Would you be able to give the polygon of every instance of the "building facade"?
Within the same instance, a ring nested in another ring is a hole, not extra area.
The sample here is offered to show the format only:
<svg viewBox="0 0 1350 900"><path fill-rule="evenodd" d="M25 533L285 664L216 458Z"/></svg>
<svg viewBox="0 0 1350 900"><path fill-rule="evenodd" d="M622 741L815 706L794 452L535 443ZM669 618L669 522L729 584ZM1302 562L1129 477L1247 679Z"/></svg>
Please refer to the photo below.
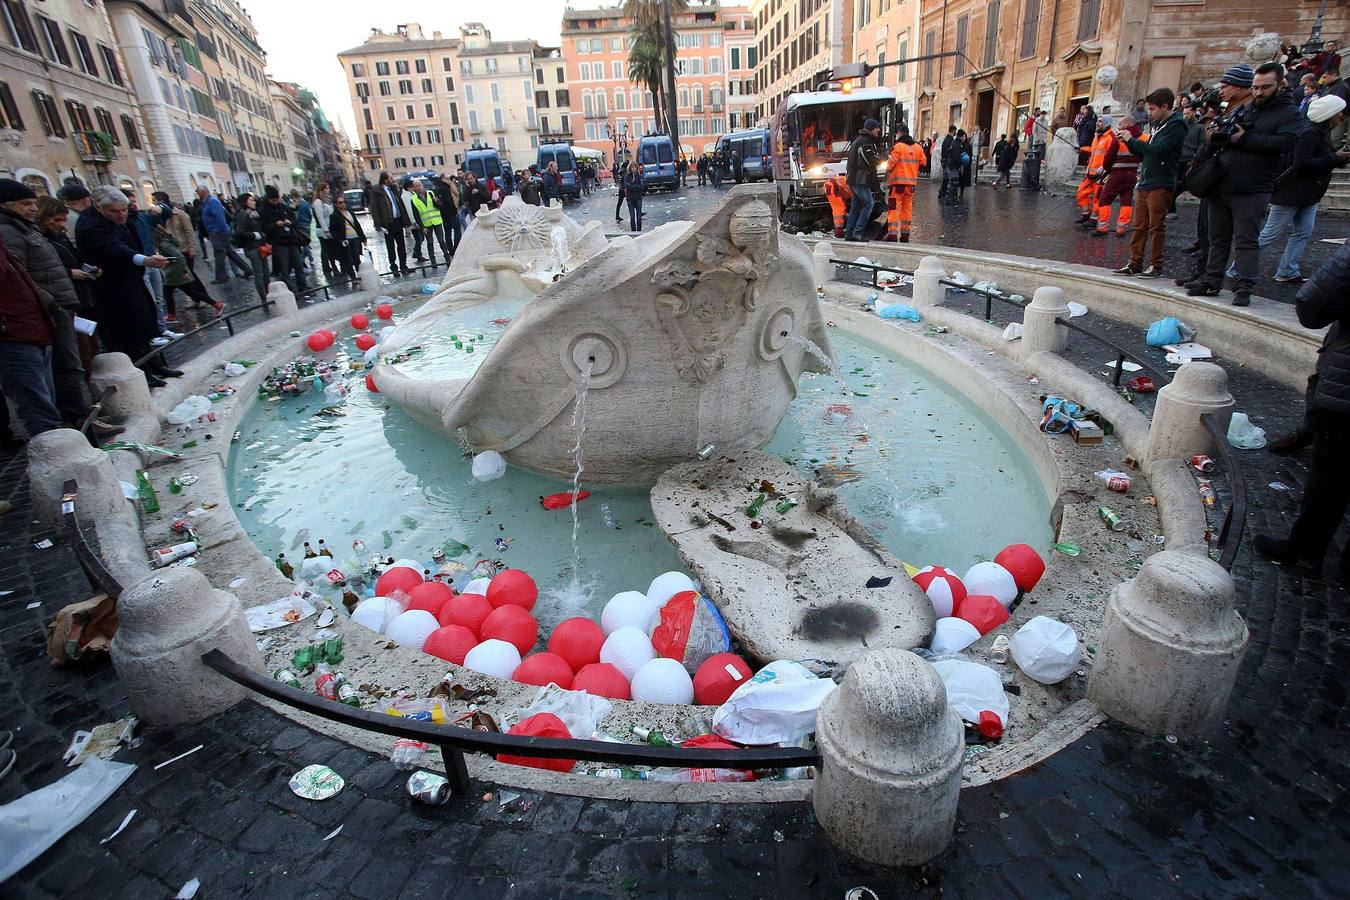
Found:
<svg viewBox="0 0 1350 900"><path fill-rule="evenodd" d="M621 8L566 10L561 27L562 47L574 109L572 135L577 144L597 149L611 157L642 135L661 129L650 91L630 79L628 60L630 23ZM693 6L672 18L675 46L675 99L681 144L686 153L696 153L727 130L728 74L727 70L726 23L744 21L745 7Z"/></svg>
<svg viewBox="0 0 1350 900"><path fill-rule="evenodd" d="M492 40L490 31L480 23L470 23L459 26L460 40L457 54L467 135L472 146L494 147L513 168L522 168L535 160L540 128L538 113L535 107L535 71L534 56L540 46L532 41L501 42Z"/></svg>
<svg viewBox="0 0 1350 900"><path fill-rule="evenodd" d="M565 63L560 47L539 47L534 56L535 85L535 96L534 103L539 122L539 141L551 139L571 140L572 136L572 112Z"/></svg>
<svg viewBox="0 0 1350 900"><path fill-rule="evenodd" d="M426 39L419 24L409 22L389 34L375 28L363 44L337 54L348 80L358 141L356 151L363 179L374 180L380 170L458 169L468 144L468 119L460 84L459 39L443 38L439 30ZM524 78L532 80L533 67L528 67Z"/></svg>
<svg viewBox="0 0 1350 900"><path fill-rule="evenodd" d="M752 0L750 10L755 22L757 50L756 81L758 100L756 112L758 120L767 120L791 92L811 90L820 82L821 76L836 65L853 61L855 0Z"/></svg>
<svg viewBox="0 0 1350 900"><path fill-rule="evenodd" d="M881 65L917 56L921 0L855 0L854 15L853 61ZM914 64L881 67L861 82L863 86L891 87L896 93L897 101L902 105L907 123L913 129L917 125L914 113L918 67Z"/></svg>
<svg viewBox="0 0 1350 900"><path fill-rule="evenodd" d="M0 57L0 175L23 181L40 194L52 194L65 182L74 180L87 185L106 183L136 190L158 186L159 175L129 73L104 6L76 0L47 0L39 4L15 0L3 4L4 27L0 39L5 45Z"/></svg>
<svg viewBox="0 0 1350 900"><path fill-rule="evenodd" d="M724 10L724 68L727 74L726 106L727 130L734 131L753 127L760 123L755 111L758 99L755 84L755 72L758 52L754 19L747 7Z"/></svg>

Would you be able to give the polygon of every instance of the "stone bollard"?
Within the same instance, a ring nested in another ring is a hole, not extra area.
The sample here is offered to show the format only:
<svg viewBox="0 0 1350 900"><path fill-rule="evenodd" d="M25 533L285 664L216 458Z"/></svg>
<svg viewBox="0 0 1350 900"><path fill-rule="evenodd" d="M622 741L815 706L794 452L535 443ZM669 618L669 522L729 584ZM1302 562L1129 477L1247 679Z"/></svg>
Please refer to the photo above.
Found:
<svg viewBox="0 0 1350 900"><path fill-rule="evenodd" d="M201 654L217 648L239 663L262 672L263 664L238 599L230 593L213 589L205 577L193 567L158 570L122 593L118 603L119 628L111 646L112 661L128 695L132 711L143 721L158 727L198 722L224 710L248 696L249 691L211 670L200 661Z"/></svg>
<svg viewBox="0 0 1350 900"><path fill-rule="evenodd" d="M1164 459L1188 459L1197 454L1210 452L1213 447L1213 439L1200 417L1208 413L1218 413L1220 431L1225 431L1235 402L1228 390L1226 372L1214 363L1199 361L1184 364L1178 369L1171 382L1159 390L1151 422L1144 460L1149 463Z"/></svg>
<svg viewBox="0 0 1350 900"><path fill-rule="evenodd" d="M1045 351L1058 352L1064 348L1067 338L1067 329L1054 321L1058 317L1068 318L1069 312L1062 289L1051 286L1044 286L1036 289L1030 302L1023 310L1022 354L1029 355Z"/></svg>
<svg viewBox="0 0 1350 900"><path fill-rule="evenodd" d="M119 352L100 353L93 359L90 378L91 393L96 396L109 387L115 388L114 392L106 396L102 408L107 416L117 420L123 420L136 415L158 417L144 373L133 365L128 355Z"/></svg>
<svg viewBox="0 0 1350 900"><path fill-rule="evenodd" d="M1234 586L1230 575L1212 559L1171 549L1148 557L1136 577L1112 590L1099 640L1099 648L1088 686L1088 697L1108 716L1150 734L1202 739L1220 726L1248 639L1248 628L1233 607Z"/></svg>
<svg viewBox="0 0 1350 900"><path fill-rule="evenodd" d="M290 319L298 316L298 307L296 298L283 280L275 280L269 284L267 294L267 301L275 307L275 312L284 319Z"/></svg>
<svg viewBox="0 0 1350 900"><path fill-rule="evenodd" d="M358 281L361 290L370 292L378 295L382 290L382 286L372 258L363 255L358 273Z"/></svg>
<svg viewBox="0 0 1350 900"><path fill-rule="evenodd" d="M937 256L926 256L921 259L913 277L912 298L914 307L919 311L944 304L946 297L946 287L938 282L947 276L940 259Z"/></svg>
<svg viewBox="0 0 1350 900"><path fill-rule="evenodd" d="M947 701L946 690L937 671L910 652L891 648L870 652L851 664L840 687L824 700L817 717L817 741L823 761L814 784L813 801L817 819L833 843L846 852L870 863L892 866L921 864L939 855L949 843L954 828L965 748L963 723Z"/></svg>
<svg viewBox="0 0 1350 900"><path fill-rule="evenodd" d="M76 429L63 428L45 432L32 439L28 446L28 467L29 491L35 514L45 529L60 530L63 524L62 501L65 480L73 478L78 482L79 498L76 509L82 524L89 524L103 517L130 511L130 505L123 492L109 454L96 448ZM129 520L134 527L136 521L133 513Z"/></svg>
<svg viewBox="0 0 1350 900"><path fill-rule="evenodd" d="M834 249L832 244L826 241L820 241L814 247L812 254L817 289L823 287L826 283L835 279L835 265L830 261L834 255Z"/></svg>

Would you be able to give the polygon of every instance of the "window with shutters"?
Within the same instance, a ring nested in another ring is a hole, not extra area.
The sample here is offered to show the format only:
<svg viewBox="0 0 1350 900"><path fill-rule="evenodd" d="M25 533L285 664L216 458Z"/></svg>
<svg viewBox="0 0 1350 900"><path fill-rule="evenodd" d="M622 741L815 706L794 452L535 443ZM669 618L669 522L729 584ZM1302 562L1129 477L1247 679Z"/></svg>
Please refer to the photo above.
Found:
<svg viewBox="0 0 1350 900"><path fill-rule="evenodd" d="M433 93L433 84L431 78L423 78L421 81L421 91L424 93Z"/></svg>
<svg viewBox="0 0 1350 900"><path fill-rule="evenodd" d="M136 150L142 149L140 137L134 121L130 115L123 113L120 117L123 131L129 147Z"/></svg>
<svg viewBox="0 0 1350 900"><path fill-rule="evenodd" d="M409 63L405 60L395 60L395 68L396 74L403 75L409 74Z"/></svg>
<svg viewBox="0 0 1350 900"><path fill-rule="evenodd" d="M3 0L3 13L10 43L31 53L40 53L38 40L32 26L26 6L23 0Z"/></svg>
<svg viewBox="0 0 1350 900"><path fill-rule="evenodd" d="M98 78L99 73L93 52L86 38L78 32L72 29L68 32L81 69L88 74Z"/></svg>
<svg viewBox="0 0 1350 900"><path fill-rule="evenodd" d="M25 130L25 126L11 90L8 84L0 81L0 128L9 128L15 130Z"/></svg>
<svg viewBox="0 0 1350 900"><path fill-rule="evenodd" d="M87 107L77 101L67 100L65 106L73 130L94 130L93 122L89 115Z"/></svg>
<svg viewBox="0 0 1350 900"><path fill-rule="evenodd" d="M109 81L114 84L120 86L124 85L123 79L117 59L116 55L112 49L105 45L99 43L99 52L102 59L104 69L108 76Z"/></svg>
<svg viewBox="0 0 1350 900"><path fill-rule="evenodd" d="M925 35L924 42L924 56L932 56L936 51L936 31L930 31ZM926 59L923 63L923 82L924 86L931 86L933 83L934 65L934 60L930 59Z"/></svg>
<svg viewBox="0 0 1350 900"><path fill-rule="evenodd" d="M386 61L376 61L376 74L380 76L387 76L390 74L389 67L389 63Z"/></svg>
<svg viewBox="0 0 1350 900"><path fill-rule="evenodd" d="M58 25L46 16L38 15L37 18L43 37L47 58L68 67L72 66L72 59Z"/></svg>
<svg viewBox="0 0 1350 900"><path fill-rule="evenodd" d="M1001 8L1001 0L990 0L987 7L986 16L986 26L982 62L982 67L988 69L994 65L997 54L997 48L999 21Z"/></svg>
<svg viewBox="0 0 1350 900"><path fill-rule="evenodd" d="M1019 58L1024 59L1030 58L1035 55L1037 48L1041 6L1040 0L1025 0L1022 27Z"/></svg>
<svg viewBox="0 0 1350 900"><path fill-rule="evenodd" d="M966 52L968 45L969 18L967 14L957 18L956 27L955 51L958 55L954 59L953 75L958 76L964 75L967 69Z"/></svg>
<svg viewBox="0 0 1350 900"><path fill-rule="evenodd" d="M1087 40L1097 37L1101 5L1100 0L1081 0L1080 12L1076 36L1076 40L1081 41Z"/></svg>
<svg viewBox="0 0 1350 900"><path fill-rule="evenodd" d="M110 111L97 106L94 111L97 124L98 130L109 135L114 145L120 145L120 141Z"/></svg>

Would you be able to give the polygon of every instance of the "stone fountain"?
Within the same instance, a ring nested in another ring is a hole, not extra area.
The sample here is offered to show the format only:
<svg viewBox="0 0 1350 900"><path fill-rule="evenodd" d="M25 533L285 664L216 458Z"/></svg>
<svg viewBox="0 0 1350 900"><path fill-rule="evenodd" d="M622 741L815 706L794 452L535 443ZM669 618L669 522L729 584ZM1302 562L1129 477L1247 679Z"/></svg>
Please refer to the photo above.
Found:
<svg viewBox="0 0 1350 900"><path fill-rule="evenodd" d="M580 226L560 210L529 206L513 197L473 222L438 293L419 311L400 324L380 348L382 353L417 342L447 314L495 298L529 299L471 379L417 380L382 362L371 373L382 394L423 423L478 451L499 450L514 465L566 479L575 469L572 409L583 381L586 390L585 475L588 482L651 484L670 466L696 459L699 449L711 444L723 451L763 447L777 430L803 371L822 371L799 339L804 338L833 356L815 291L811 255L800 239L778 232L773 187L738 186L698 222L673 222L635 237L605 238L598 222ZM570 256L563 266L557 258L561 245Z"/></svg>

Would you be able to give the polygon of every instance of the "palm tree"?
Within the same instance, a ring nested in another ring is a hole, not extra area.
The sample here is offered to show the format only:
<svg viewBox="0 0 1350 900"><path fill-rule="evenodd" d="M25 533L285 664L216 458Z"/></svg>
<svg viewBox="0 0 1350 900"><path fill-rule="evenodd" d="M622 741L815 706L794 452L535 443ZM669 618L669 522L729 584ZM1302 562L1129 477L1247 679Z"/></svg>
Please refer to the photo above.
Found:
<svg viewBox="0 0 1350 900"><path fill-rule="evenodd" d="M667 50L673 43L673 37L668 38L665 32L665 10L663 0L623 0L623 10L630 23L630 36L632 40L629 59L629 75L632 82L646 87L653 94L657 123L663 123L662 108L672 108L666 90ZM689 9L689 0L668 0L672 17Z"/></svg>

